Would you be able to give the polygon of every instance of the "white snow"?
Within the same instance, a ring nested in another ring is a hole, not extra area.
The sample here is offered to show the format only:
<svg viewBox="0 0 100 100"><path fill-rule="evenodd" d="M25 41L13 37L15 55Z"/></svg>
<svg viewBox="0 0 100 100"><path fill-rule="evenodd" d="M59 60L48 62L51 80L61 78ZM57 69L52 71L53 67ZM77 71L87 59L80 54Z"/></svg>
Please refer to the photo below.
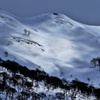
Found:
<svg viewBox="0 0 100 100"><path fill-rule="evenodd" d="M99 87L99 83L100 73L99 68L93 68L93 66L89 63L92 59L100 56L100 27L98 26L91 26L82 24L75 21L62 14L55 15L50 13L35 17L29 18L20 18L4 11L0 10L0 57L1 57L6 60L7 59L14 60L21 64L26 66L31 69L40 68L40 67L51 75L61 77L59 78L64 78L68 80L72 80L76 78L77 78L81 81L91 84L92 84L96 87ZM8 52L8 56L6 58L5 54L5 51ZM28 31L25 35L24 30L25 29ZM29 30L31 32L29 36L28 34ZM88 82L88 78L90 78L90 82Z"/></svg>

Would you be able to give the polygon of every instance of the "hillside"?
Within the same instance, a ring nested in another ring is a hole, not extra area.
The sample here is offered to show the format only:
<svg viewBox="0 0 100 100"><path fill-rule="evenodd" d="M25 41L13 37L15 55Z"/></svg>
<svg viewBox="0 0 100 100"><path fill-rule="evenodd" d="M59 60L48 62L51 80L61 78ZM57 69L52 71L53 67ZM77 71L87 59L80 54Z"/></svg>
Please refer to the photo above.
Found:
<svg viewBox="0 0 100 100"><path fill-rule="evenodd" d="M37 67L39 70L43 70L49 74L50 75L58 77L62 79L63 78L71 81L75 79L76 78L83 82L94 85L96 87L100 87L100 81L99 83L100 75L99 67L94 68L91 64L90 61L94 58L95 58L99 57L100 43L100 33L99 35L100 27L98 26L91 26L82 24L73 20L62 14L52 13L44 14L40 16L28 18L20 18L0 9L0 57L4 60L8 60L15 61L20 64L24 66L28 66L29 69L34 69L34 71Z"/></svg>
<svg viewBox="0 0 100 100"><path fill-rule="evenodd" d="M9 60L5 61L0 58L0 94L0 99L3 100L89 100L99 100L100 98L100 94L99 96L100 90L100 89L96 88L91 85L89 85L83 82L81 82L77 79L74 80L70 82L65 80L66 79L60 79L56 77L50 76L45 72L43 71L37 70L39 69L34 70L30 70L25 66L19 65L18 63Z"/></svg>

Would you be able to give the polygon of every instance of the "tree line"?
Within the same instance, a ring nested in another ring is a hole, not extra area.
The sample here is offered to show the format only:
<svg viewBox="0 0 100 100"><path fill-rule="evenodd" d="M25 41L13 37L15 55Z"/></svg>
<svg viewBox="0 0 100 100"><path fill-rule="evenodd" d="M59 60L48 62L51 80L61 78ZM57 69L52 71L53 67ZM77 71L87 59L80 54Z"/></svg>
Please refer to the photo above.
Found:
<svg viewBox="0 0 100 100"><path fill-rule="evenodd" d="M33 86L34 85L34 87L38 87L39 86L39 82L44 82L45 87L47 87L47 91L49 91L52 86L52 88L53 90L57 88L61 88L63 91L63 93L57 93L55 94L58 99L59 97L59 100L63 100L63 98L67 97L68 93L69 95L71 90L71 99L76 98L77 93L81 93L80 92L88 97L91 96L91 95L96 97L97 99L98 100L100 99L100 89L98 88L92 87L94 86L89 86L89 85L83 82L81 82L78 80L74 80L71 82L66 81L65 79L61 79L57 77L51 76L45 72L38 69L34 70L31 70L29 69L25 66L23 66L14 61L10 61L10 60L5 61L0 58L0 66L7 69L8 71L12 73L12 77L6 73L4 72L0 73L0 76L2 76L2 82L0 82L1 86L0 84L0 91L5 91L6 89L6 96L7 96L6 98L9 96L7 95L11 96L12 100L13 100L14 96L14 92L15 93L17 92L15 91L20 91L20 94L16 97L20 99L17 100L23 100L23 99L25 100L25 98L29 98L31 94L33 100L38 100L38 98L46 98L46 94L44 93L37 93L34 91L32 92L31 90ZM28 77L33 81L29 82L27 81L24 77ZM10 86L10 84L13 84L13 87ZM16 86L17 86L17 90L16 90ZM35 83L35 86L34 84L32 83ZM21 90L19 89L22 88ZM9 81L9 85L8 83Z"/></svg>

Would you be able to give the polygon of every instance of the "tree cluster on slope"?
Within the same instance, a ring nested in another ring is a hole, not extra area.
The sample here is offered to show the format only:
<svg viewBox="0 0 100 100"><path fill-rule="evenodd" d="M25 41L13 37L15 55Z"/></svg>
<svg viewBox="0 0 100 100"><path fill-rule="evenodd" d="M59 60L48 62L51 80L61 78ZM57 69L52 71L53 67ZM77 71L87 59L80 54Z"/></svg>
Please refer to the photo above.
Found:
<svg viewBox="0 0 100 100"><path fill-rule="evenodd" d="M5 92L6 94L6 98L12 98L12 100L15 100L13 99L17 98L17 100L28 100L28 98L32 98L32 100L39 100L45 98L51 98L51 100L57 100L54 98L58 98L58 100L64 100L69 97L67 96L70 95L71 99L75 99L77 94L79 94L79 93L84 95L88 97L87 98L92 95L93 96L94 96L99 100L100 98L100 94L99 96L100 90L100 89L96 88L92 87L94 86L89 86L88 84L81 82L78 80L74 80L71 82L67 82L66 80L57 78L57 77L50 76L45 72L37 69L35 70L29 70L27 67L19 65L18 63L9 60L5 61L1 59L0 60L0 65L8 70L8 73L0 71L0 93L3 92L1 93ZM33 89L35 88L39 88L40 81L41 82L43 82L45 87L47 88L47 92L49 92L52 87L52 90L59 88L63 90L63 92L61 92L55 93L55 96L51 95L46 96L48 95L47 94L42 92L38 93L35 92L37 91ZM28 81L27 77L31 80L32 81Z"/></svg>
<svg viewBox="0 0 100 100"><path fill-rule="evenodd" d="M28 36L32 33L26 29L24 29L24 35Z"/></svg>

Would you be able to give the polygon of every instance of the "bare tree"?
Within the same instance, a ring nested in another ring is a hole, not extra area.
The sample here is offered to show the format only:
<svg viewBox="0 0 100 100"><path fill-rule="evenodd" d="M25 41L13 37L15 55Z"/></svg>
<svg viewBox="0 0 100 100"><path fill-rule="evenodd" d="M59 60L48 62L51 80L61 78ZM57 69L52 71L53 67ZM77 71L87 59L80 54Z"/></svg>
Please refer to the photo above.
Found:
<svg viewBox="0 0 100 100"><path fill-rule="evenodd" d="M91 61L91 63L95 66L93 67L99 66L100 69L100 57L96 57L98 58L93 58Z"/></svg>
<svg viewBox="0 0 100 100"><path fill-rule="evenodd" d="M27 30L25 28L24 31L25 35L27 35Z"/></svg>
<svg viewBox="0 0 100 100"><path fill-rule="evenodd" d="M6 57L8 56L8 52L6 51L4 52Z"/></svg>
<svg viewBox="0 0 100 100"><path fill-rule="evenodd" d="M27 35L29 36L31 33L29 30Z"/></svg>

